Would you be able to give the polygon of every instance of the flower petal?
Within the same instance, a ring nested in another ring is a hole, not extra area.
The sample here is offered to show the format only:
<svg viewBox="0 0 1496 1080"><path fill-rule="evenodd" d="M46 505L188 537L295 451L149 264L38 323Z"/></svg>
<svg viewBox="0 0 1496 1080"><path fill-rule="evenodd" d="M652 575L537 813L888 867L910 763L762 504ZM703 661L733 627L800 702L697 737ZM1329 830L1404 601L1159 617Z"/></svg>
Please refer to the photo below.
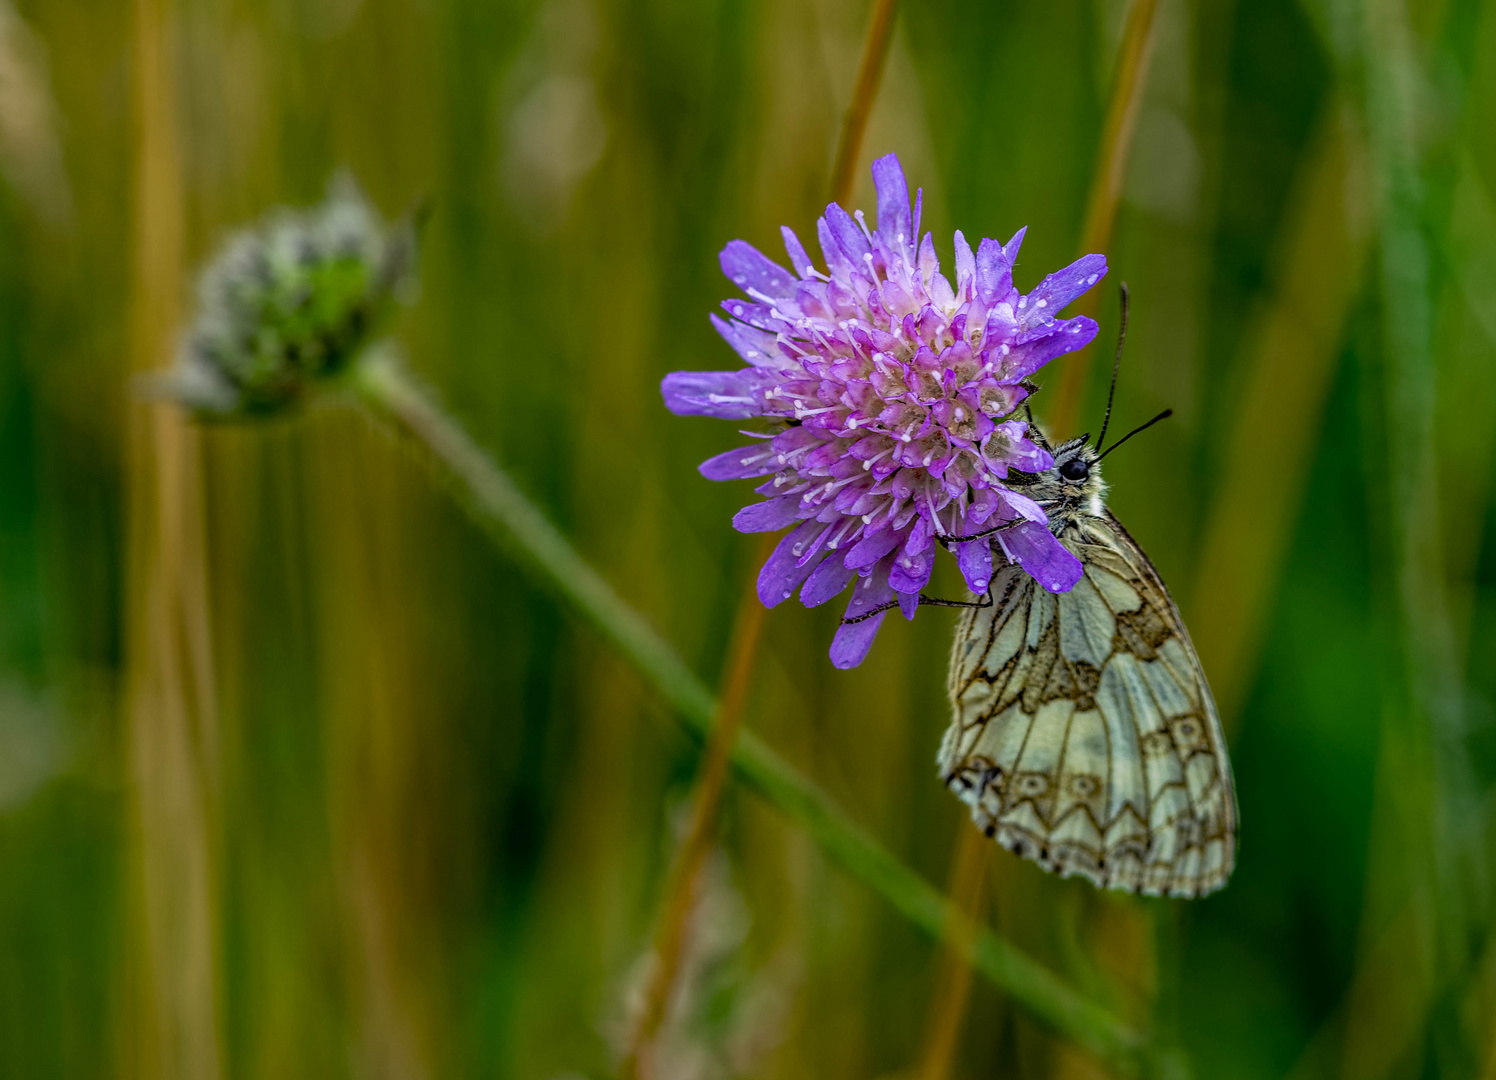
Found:
<svg viewBox="0 0 1496 1080"><path fill-rule="evenodd" d="M719 261L724 274L746 293L751 289L773 298L789 297L793 295L798 278L743 240L735 239L727 244L720 254Z"/></svg>
<svg viewBox="0 0 1496 1080"><path fill-rule="evenodd" d="M815 274L815 267L798 236L789 226L782 226L781 231L787 255L795 271L802 278L812 278Z"/></svg>
<svg viewBox="0 0 1496 1080"><path fill-rule="evenodd" d="M1036 473L1045 471L1053 467L1053 458L1051 454L1027 438L1021 437L1015 440L1007 460L1012 467L1027 473Z"/></svg>
<svg viewBox="0 0 1496 1080"><path fill-rule="evenodd" d="M705 477L712 480L730 480L761 476L779 471L778 456L771 443L762 443L758 445L736 448L710 458L698 466L698 471Z"/></svg>
<svg viewBox="0 0 1496 1080"><path fill-rule="evenodd" d="M1007 256L1002 246L992 239L982 239L976 255L976 282L978 298L990 307L1007 297L1012 288L1012 262Z"/></svg>
<svg viewBox="0 0 1496 1080"><path fill-rule="evenodd" d="M712 312L709 316L713 326L728 344L751 366L769 368L782 368L789 362L778 348L775 335L735 320L728 322Z"/></svg>
<svg viewBox="0 0 1496 1080"><path fill-rule="evenodd" d="M800 500L798 496L784 496L748 506L739 511L733 518L733 526L737 531L746 533L775 531L788 526L798 519Z"/></svg>
<svg viewBox="0 0 1496 1080"><path fill-rule="evenodd" d="M1030 520L995 534L1010 560L1020 565L1045 589L1054 593L1068 592L1083 576L1084 568L1080 560L1060 543L1046 527Z"/></svg>
<svg viewBox="0 0 1496 1080"><path fill-rule="evenodd" d="M863 256L872 252L866 237L851 216L837 204L833 203L826 206L825 219L838 246L858 272L864 271L865 267Z"/></svg>
<svg viewBox="0 0 1496 1080"><path fill-rule="evenodd" d="M992 569L992 553L989 538L983 537L978 539L953 545L961 571L970 590L977 594L985 593L991 581Z"/></svg>
<svg viewBox="0 0 1496 1080"><path fill-rule="evenodd" d="M933 551L935 530L929 519L922 516L915 521L908 535L905 546L906 553L917 554L927 551Z"/></svg>
<svg viewBox="0 0 1496 1080"><path fill-rule="evenodd" d="M878 233L891 250L897 250L896 244L899 237L903 238L904 243L912 247L914 239L907 182L897 155L891 153L872 162L872 171L877 198L877 225Z"/></svg>
<svg viewBox="0 0 1496 1080"><path fill-rule="evenodd" d="M772 444L777 453L785 457L785 463L792 463L798 453L821 445L827 440L823 434L802 426L795 426L786 429L773 436Z"/></svg>
<svg viewBox="0 0 1496 1080"><path fill-rule="evenodd" d="M759 329L773 334L786 333L793 329L791 323L782 318L783 313L771 304L729 299L722 302L721 306L735 317Z"/></svg>
<svg viewBox="0 0 1496 1080"><path fill-rule="evenodd" d="M877 532L865 534L863 538L848 551L846 558L846 564L856 570L874 564L899 546L903 538L898 532L889 527Z"/></svg>
<svg viewBox="0 0 1496 1080"><path fill-rule="evenodd" d="M829 654L834 667L845 670L860 665L869 651L885 615L886 611L858 623L844 623L839 626L833 639Z"/></svg>
<svg viewBox="0 0 1496 1080"><path fill-rule="evenodd" d="M771 608L788 599L816 567L818 560L813 558L802 562L805 547L810 544L825 526L811 519L783 537L761 569L757 582L758 595L765 606Z"/></svg>
<svg viewBox="0 0 1496 1080"><path fill-rule="evenodd" d="M861 268L842 250L833 232L827 218L823 216L817 220L817 232L824 259L831 277L845 283L851 274Z"/></svg>
<svg viewBox="0 0 1496 1080"><path fill-rule="evenodd" d="M833 556L824 559L808 577L800 595L801 602L808 607L815 607L828 601L841 593L856 576L856 570L846 568L842 560Z"/></svg>
<svg viewBox="0 0 1496 1080"><path fill-rule="evenodd" d="M1005 359L1004 378L1010 382L1025 378L1053 359L1084 347L1097 335L1098 327L1095 321L1085 316L1079 316L1066 320L1055 320L1045 333L1014 347Z"/></svg>
<svg viewBox="0 0 1496 1080"><path fill-rule="evenodd" d="M1018 229L1015 233L1003 247L1003 253L1010 267L1016 264L1018 254L1026 234L1026 226Z"/></svg>
<svg viewBox="0 0 1496 1080"><path fill-rule="evenodd" d="M874 566L869 574L858 581L849 601L844 617L851 618L862 615L894 599L894 593L888 582L888 572L892 561L891 557Z"/></svg>
<svg viewBox="0 0 1496 1080"><path fill-rule="evenodd" d="M919 605L919 592L896 592L900 610L907 620L912 620L917 612Z"/></svg>
<svg viewBox="0 0 1496 1080"><path fill-rule="evenodd" d="M1025 520L1039 524L1047 529L1048 519L1047 512L1032 499L1013 490L1004 488L1000 491L1002 497L1009 507Z"/></svg>
<svg viewBox="0 0 1496 1080"><path fill-rule="evenodd" d="M886 612L881 612L860 622L840 624L829 652L834 666L840 669L855 667L862 662L870 648ZM894 594L888 583L886 565L880 564L866 577L855 582L844 618L850 619L863 615L894 599Z"/></svg>
<svg viewBox="0 0 1496 1080"><path fill-rule="evenodd" d="M1097 283L1107 272L1106 257L1100 254L1089 254L1077 260L1065 268L1049 275L1026 297L1025 310L1031 320L1041 312L1053 316Z"/></svg>
<svg viewBox="0 0 1496 1080"><path fill-rule="evenodd" d="M662 380L661 389L667 408L678 415L698 415L732 419L738 419L762 415L763 409L759 392L773 381L775 375L749 369L735 372L677 372L669 374Z"/></svg>
<svg viewBox="0 0 1496 1080"><path fill-rule="evenodd" d="M896 592L917 594L928 582L933 569L934 556L936 549L933 545L922 550L910 551L914 544L912 540L907 542L903 550L895 555L889 576L890 584Z"/></svg>
<svg viewBox="0 0 1496 1080"><path fill-rule="evenodd" d="M958 300L963 302L972 298L968 290L976 277L976 264L975 257L969 244L960 230L956 230L954 236L955 260L957 272L957 286Z"/></svg>

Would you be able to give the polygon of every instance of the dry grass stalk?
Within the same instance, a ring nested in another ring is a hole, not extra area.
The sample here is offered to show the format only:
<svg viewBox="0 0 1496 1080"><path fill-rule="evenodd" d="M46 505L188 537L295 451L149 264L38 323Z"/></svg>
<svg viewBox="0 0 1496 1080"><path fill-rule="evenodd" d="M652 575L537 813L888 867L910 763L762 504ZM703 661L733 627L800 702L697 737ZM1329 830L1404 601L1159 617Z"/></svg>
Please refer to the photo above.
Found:
<svg viewBox="0 0 1496 1080"><path fill-rule="evenodd" d="M134 1073L152 1080L211 1080L222 1075L214 861L217 743L208 616L199 439L174 404L132 405L128 429L129 550L127 608L126 722L134 792L134 858L139 890L136 1011L125 1036ZM159 368L168 360L179 322L183 277L182 194L169 14L162 0L138 0L135 6L136 134L134 289L131 334L133 365L139 371Z"/></svg>
<svg viewBox="0 0 1496 1080"><path fill-rule="evenodd" d="M693 906L698 876L715 839L716 823L730 758L757 657L765 611L751 579L735 614L726 667L727 678L698 774L690 825L678 856L666 892L655 947L655 962L646 988L640 1023L624 1054L619 1073L622 1080L630 1080L649 1073L640 1067L663 1020L677 980L686 924ZM866 37L856 87L845 116L832 182L832 200L841 203L848 202L864 133L886 62L898 0L877 0ZM771 555L776 537L766 535L757 546L753 567L760 565Z"/></svg>
<svg viewBox="0 0 1496 1080"><path fill-rule="evenodd" d="M1120 46L1109 104L1091 185L1079 254L1105 253L1110 245L1135 130L1146 87L1149 64L1151 60L1157 0L1133 0ZM1046 409L1050 430L1065 438L1072 432L1087 383L1090 352L1088 348L1071 356L1061 369L1060 380ZM1091 289L1074 306L1075 313L1096 317L1103 291Z"/></svg>

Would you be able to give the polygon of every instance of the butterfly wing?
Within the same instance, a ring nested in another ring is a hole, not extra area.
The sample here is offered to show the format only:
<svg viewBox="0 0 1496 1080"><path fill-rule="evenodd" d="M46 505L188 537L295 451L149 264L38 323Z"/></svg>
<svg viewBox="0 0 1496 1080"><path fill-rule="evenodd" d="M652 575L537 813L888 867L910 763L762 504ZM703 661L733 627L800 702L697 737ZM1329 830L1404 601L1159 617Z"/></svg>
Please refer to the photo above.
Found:
<svg viewBox="0 0 1496 1080"><path fill-rule="evenodd" d="M1233 781L1216 707L1184 625L1155 568L1108 511L1102 516L1080 515L1059 538L1084 564L1085 575L1068 594L1049 594L1016 566L1003 567L992 579L993 606L968 610L955 639L948 685L954 712L939 755L940 774L972 811L974 821L1003 846L1063 876L1082 875L1100 887L1191 898L1222 887L1234 866L1238 814Z"/></svg>

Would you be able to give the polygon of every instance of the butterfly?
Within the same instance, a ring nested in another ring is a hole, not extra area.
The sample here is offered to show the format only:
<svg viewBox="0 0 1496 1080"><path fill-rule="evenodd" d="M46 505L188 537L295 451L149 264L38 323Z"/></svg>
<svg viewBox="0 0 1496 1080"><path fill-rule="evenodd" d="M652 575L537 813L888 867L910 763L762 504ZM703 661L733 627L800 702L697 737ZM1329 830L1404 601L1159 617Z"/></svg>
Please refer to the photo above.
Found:
<svg viewBox="0 0 1496 1080"><path fill-rule="evenodd" d="M947 682L954 715L937 757L941 777L970 808L973 819L995 842L1055 873L1086 878L1099 887L1192 898L1223 887L1235 864L1238 815L1233 779L1218 713L1196 652L1169 592L1146 554L1105 506L1100 464L1106 425L1094 447L1084 435L1051 449L1054 467L1036 474L1010 474L1009 483L1046 509L1050 530L1083 565L1084 575L1068 593L1050 594L1016 564L996 570L983 603L968 608L957 630ZM1104 452L1166 416L1167 410Z"/></svg>

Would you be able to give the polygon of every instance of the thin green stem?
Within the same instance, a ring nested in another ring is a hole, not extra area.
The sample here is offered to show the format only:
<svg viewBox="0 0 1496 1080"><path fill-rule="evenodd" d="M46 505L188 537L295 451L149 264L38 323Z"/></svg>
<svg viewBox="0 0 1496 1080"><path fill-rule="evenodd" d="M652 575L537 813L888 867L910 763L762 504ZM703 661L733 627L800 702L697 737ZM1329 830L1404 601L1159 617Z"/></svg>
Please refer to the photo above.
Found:
<svg viewBox="0 0 1496 1080"><path fill-rule="evenodd" d="M459 497L479 525L523 560L544 584L572 604L654 684L696 737L705 740L711 731L716 701L670 645L586 562L513 481L410 374L390 349L372 349L351 373L350 387L376 416L429 452L446 469ZM971 965L1021 1006L1065 1036L1117 1066L1134 1072L1144 1066L1145 1037L986 928L976 925L952 902L858 826L822 791L750 732L741 732L733 745L730 760L735 773L809 833L824 851L934 939L944 937L954 925L964 929L951 938L968 944Z"/></svg>
<svg viewBox="0 0 1496 1080"><path fill-rule="evenodd" d="M1405 1057L1421 1044L1440 996L1440 984L1464 966L1479 928L1480 863L1485 859L1480 788L1470 769L1462 681L1451 614L1439 501L1437 363L1434 353L1431 257L1426 234L1419 103L1426 96L1416 40L1404 0L1368 0L1361 8L1360 38L1368 150L1376 195L1376 226L1380 249L1382 422L1386 433L1386 479L1402 658L1401 701L1387 711L1382 732L1374 836L1362 917L1359 965L1348 1000L1345 1067L1347 1075ZM1368 1006L1391 973L1401 981L1396 1014Z"/></svg>

